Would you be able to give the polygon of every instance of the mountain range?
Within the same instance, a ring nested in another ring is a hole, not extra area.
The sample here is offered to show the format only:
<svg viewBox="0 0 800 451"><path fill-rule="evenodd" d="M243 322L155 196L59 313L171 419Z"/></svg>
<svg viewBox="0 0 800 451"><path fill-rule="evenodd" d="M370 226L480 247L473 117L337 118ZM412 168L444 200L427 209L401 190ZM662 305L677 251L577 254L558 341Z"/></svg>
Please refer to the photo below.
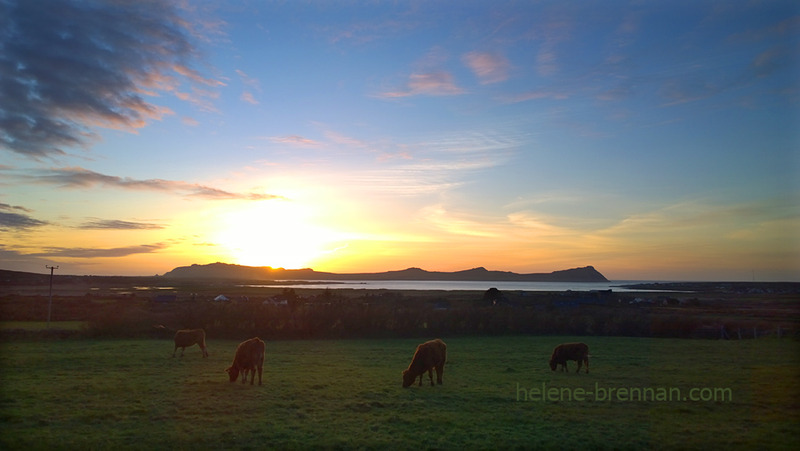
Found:
<svg viewBox="0 0 800 451"><path fill-rule="evenodd" d="M201 278L239 280L382 280L457 281L507 281L530 282L608 282L606 278L592 266L555 271L550 273L536 273L522 274L504 271L491 271L481 267L461 271L449 272L428 271L414 267L402 270L371 273L339 273L321 272L310 269L292 269L244 266L217 262L204 265L194 264L190 266L177 267L162 276L166 278L196 279Z"/></svg>

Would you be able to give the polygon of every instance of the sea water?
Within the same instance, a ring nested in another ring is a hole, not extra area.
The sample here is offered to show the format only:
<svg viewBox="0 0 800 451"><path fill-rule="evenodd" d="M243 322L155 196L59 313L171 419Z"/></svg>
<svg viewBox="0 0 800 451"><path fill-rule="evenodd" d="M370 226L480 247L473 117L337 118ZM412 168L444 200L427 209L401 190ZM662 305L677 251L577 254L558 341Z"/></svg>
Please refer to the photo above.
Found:
<svg viewBox="0 0 800 451"><path fill-rule="evenodd" d="M645 283L651 283L647 281L619 281L597 282L550 282L486 281L420 281L398 280L315 280L313 281L277 281L273 283L254 285L242 285L248 287L293 288L338 289L367 289L406 290L486 291L490 288L496 288L502 291L551 291L558 292L611 290L616 292L637 291L647 291L645 290L634 290L622 287L622 285Z"/></svg>

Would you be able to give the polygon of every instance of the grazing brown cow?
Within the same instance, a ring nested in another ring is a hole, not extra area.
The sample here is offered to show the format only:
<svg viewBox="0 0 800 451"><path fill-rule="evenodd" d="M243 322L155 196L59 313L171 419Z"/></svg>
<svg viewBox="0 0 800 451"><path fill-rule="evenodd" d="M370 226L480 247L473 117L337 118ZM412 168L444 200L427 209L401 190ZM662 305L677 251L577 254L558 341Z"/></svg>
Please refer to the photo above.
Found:
<svg viewBox="0 0 800 451"><path fill-rule="evenodd" d="M173 357L175 357L175 353L179 347L182 349L181 358L183 355L186 347L193 346L194 344L198 344L202 351L204 358L209 356L208 355L205 339L205 333L203 329L193 329L189 330L178 330L174 337L174 341L175 347L173 353Z"/></svg>
<svg viewBox="0 0 800 451"><path fill-rule="evenodd" d="M419 375L419 386L422 386L423 375L427 371L431 382L431 386L434 386L432 372L435 367L437 375L437 383L441 385L442 381L444 366L446 362L446 345L441 339L436 339L421 344L417 347L411 363L407 369L402 372L403 378L403 382L402 386L406 388L412 385Z"/></svg>
<svg viewBox="0 0 800 451"><path fill-rule="evenodd" d="M230 382L235 382L241 372L243 376L242 380L242 384L246 383L248 371L251 375L250 382L253 386L256 369L257 369L259 378L259 385L262 385L262 375L265 350L265 343L256 336L239 344L236 351L232 365L225 370L229 373Z"/></svg>
<svg viewBox="0 0 800 451"><path fill-rule="evenodd" d="M586 368L585 372L589 373L589 351L588 346L584 343L565 343L555 347L549 362L552 371L555 371L558 365L562 365L562 371L567 371L567 360L576 360L578 365L576 372L580 371L582 363L585 363Z"/></svg>

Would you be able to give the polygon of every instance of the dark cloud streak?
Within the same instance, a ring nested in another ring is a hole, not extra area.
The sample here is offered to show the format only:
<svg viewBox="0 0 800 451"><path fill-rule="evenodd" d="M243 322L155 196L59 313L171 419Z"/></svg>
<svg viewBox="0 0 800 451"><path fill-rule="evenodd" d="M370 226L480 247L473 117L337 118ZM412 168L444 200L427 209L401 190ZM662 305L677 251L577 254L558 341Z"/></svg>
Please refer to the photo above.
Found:
<svg viewBox="0 0 800 451"><path fill-rule="evenodd" d="M46 269L46 265L56 265L59 263L48 259L44 259L33 257L18 250L11 248L0 242L0 268L18 271L24 271L38 273L50 272Z"/></svg>
<svg viewBox="0 0 800 451"><path fill-rule="evenodd" d="M26 229L40 226L47 225L47 222L38 220L25 215L0 211L0 230L17 229Z"/></svg>
<svg viewBox="0 0 800 451"><path fill-rule="evenodd" d="M0 148L37 159L65 154L68 148L87 145L96 137L91 130L95 127L130 129L141 127L151 120L160 118L167 110L149 102L143 97L144 93L159 91L175 91L183 79L195 84L215 85L219 83L202 78L188 63L198 55L189 37L191 33L169 0L151 0L131 2L101 1L78 2L62 0L0 0Z"/></svg>
<svg viewBox="0 0 800 451"><path fill-rule="evenodd" d="M0 210L16 210L23 211L29 213L33 211L29 209L21 206L15 206L3 203L0 203Z"/></svg>
<svg viewBox="0 0 800 451"><path fill-rule="evenodd" d="M20 230L47 225L47 222L35 219L28 215L14 212L8 210L18 210L28 213L31 211L21 206L14 206L0 202L0 230Z"/></svg>
<svg viewBox="0 0 800 451"><path fill-rule="evenodd" d="M154 253L166 248L167 244L162 243L147 245L139 245L115 248L102 249L96 248L68 248L56 247L48 248L43 252L27 254L28 256L37 257L85 258L106 258L123 257L135 254Z"/></svg>

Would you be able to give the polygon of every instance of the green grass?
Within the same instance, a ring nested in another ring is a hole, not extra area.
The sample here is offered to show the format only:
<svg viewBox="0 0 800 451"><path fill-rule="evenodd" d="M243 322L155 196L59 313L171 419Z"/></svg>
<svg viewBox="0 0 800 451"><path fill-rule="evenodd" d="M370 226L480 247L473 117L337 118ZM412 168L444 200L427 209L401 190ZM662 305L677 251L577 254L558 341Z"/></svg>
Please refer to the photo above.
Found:
<svg viewBox="0 0 800 451"><path fill-rule="evenodd" d="M229 364L237 343L233 341L209 340L209 358L203 359L197 347L187 349L184 358L173 358L171 341L130 340L7 341L0 344L0 446L4 449L136 449L171 448L175 449L352 448L466 449L487 448L710 448L792 448L800 433L800 343L790 340L714 341L583 337L591 349L590 374L550 372L547 361L553 346L575 337L444 338L449 348L443 386L401 388L401 371L408 365L418 340L268 341L263 387L228 383L224 370ZM711 401L525 401L523 391L543 384L558 389L677 387L686 395L691 388L729 388L733 400Z"/></svg>

